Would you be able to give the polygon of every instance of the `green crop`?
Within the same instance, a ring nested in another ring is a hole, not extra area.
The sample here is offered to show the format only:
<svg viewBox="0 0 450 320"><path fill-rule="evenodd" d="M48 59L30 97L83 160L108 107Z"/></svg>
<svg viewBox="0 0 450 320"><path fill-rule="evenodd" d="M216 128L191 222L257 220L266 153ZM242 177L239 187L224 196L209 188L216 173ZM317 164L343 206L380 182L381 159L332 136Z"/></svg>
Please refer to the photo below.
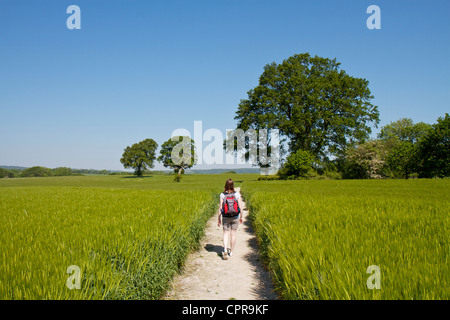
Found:
<svg viewBox="0 0 450 320"><path fill-rule="evenodd" d="M271 271L282 297L286 299L448 299L450 286L449 247L449 180L323 181L275 181L245 182L242 186L266 263ZM367 283L372 274L367 272L368 267L374 265L379 268L379 282L382 289L370 288Z"/></svg>
<svg viewBox="0 0 450 320"><path fill-rule="evenodd" d="M10 179L0 181L0 299L158 299L164 294L172 278L181 268L189 251L197 246L202 235L207 220L217 209L217 199L225 181L225 176L218 175L212 177L200 176L196 179L187 176L183 183L172 183L172 176L163 176L139 178L127 177L65 177ZM70 266L78 267L81 275L70 280L73 285L80 279L80 289L70 289L66 282L74 275Z"/></svg>
<svg viewBox="0 0 450 320"><path fill-rule="evenodd" d="M189 251L197 246L207 220L217 209L217 197L228 175L186 175L182 183L174 183L171 176L143 177L97 176L6 179L0 181L0 299L159 299L164 295L172 278L181 268ZM281 296L287 299L449 299L449 180L321 181L256 181L258 175L232 175L247 201L263 257L272 273ZM381 289L368 289L368 266L379 267ZM79 268L80 289L69 289L67 281L73 278L72 266Z"/></svg>

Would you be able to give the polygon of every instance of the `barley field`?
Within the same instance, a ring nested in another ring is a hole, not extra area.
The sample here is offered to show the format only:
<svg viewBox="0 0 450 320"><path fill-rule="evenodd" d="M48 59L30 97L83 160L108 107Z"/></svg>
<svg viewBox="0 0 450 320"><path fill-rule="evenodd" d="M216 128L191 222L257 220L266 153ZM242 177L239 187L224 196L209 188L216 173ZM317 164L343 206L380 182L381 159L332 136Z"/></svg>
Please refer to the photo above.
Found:
<svg viewBox="0 0 450 320"><path fill-rule="evenodd" d="M231 177L241 189L248 205L263 259L270 271L283 299L449 299L449 224L450 180L345 180L257 181L258 175L186 175L181 183L174 183L172 175L138 178L123 176L89 176L0 179L0 299L160 299L165 293L173 276L180 271L188 253L198 245L207 220L217 211L217 199L226 179ZM379 289L373 287L377 282L370 266L376 266Z"/></svg>
<svg viewBox="0 0 450 320"><path fill-rule="evenodd" d="M158 299L164 294L170 281L182 265L188 252L197 246L207 220L217 209L217 199L226 178L220 175L191 177L187 174L182 183L173 183L173 176L159 176L139 178L115 176L93 176L5 179L0 181L0 299ZM72 266L80 270L77 275ZM78 280L80 288L75 287Z"/></svg>
<svg viewBox="0 0 450 320"><path fill-rule="evenodd" d="M242 186L252 217L263 256L284 299L450 299L449 234L450 180L442 180L419 180L303 181L269 181L245 182Z"/></svg>

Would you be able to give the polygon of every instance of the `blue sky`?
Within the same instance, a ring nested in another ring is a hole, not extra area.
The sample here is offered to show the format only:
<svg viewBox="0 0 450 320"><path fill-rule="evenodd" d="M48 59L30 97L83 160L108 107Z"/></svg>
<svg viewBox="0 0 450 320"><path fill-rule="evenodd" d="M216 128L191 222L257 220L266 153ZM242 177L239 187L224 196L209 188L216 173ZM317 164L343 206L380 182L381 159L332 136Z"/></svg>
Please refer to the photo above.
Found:
<svg viewBox="0 0 450 320"><path fill-rule="evenodd" d="M203 129L216 128L223 132L236 126L234 118L240 99L247 98L246 92L256 86L265 65L274 61L279 63L293 54L304 52L338 60L343 70L352 76L366 78L380 112L381 126L404 117L431 123L449 111L450 91L450 0L369 1L359 0L336 1L194 0L128 1L72 0L34 1L0 0L0 165L6 165L87 168L121 170L120 158L125 147L147 138L152 138L160 145L169 138L173 130L184 127L193 133L195 119L203 121ZM81 8L81 30L68 30L66 8L73 3ZM368 30L366 8L373 3L381 8L381 30Z"/></svg>

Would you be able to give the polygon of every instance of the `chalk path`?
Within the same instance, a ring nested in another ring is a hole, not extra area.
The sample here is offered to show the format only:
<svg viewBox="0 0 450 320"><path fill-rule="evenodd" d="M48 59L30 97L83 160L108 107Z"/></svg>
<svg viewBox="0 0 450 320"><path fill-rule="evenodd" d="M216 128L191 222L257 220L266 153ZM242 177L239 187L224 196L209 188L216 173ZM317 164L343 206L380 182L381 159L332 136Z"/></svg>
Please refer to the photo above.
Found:
<svg viewBox="0 0 450 320"><path fill-rule="evenodd" d="M172 288L167 294L165 299L170 300L227 300L231 299L242 300L253 300L278 299L269 274L261 264L256 239L251 224L248 218L248 210L244 201L240 201L244 214L243 223L239 225L233 256L224 261L221 256L223 249L223 228L217 226L217 213L208 221L204 236L201 242L199 250L191 253L188 257L182 273L176 276L172 282ZM237 192L241 188L235 188Z"/></svg>

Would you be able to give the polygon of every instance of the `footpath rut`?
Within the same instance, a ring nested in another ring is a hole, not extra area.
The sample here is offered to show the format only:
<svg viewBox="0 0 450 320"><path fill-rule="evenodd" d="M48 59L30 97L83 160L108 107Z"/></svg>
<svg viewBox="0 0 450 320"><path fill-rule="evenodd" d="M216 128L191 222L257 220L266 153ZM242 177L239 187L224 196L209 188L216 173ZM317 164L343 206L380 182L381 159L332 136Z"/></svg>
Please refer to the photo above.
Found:
<svg viewBox="0 0 450 320"><path fill-rule="evenodd" d="M236 243L232 257L224 261L220 255L223 249L223 228L217 226L217 213L208 221L205 231L205 235L202 240L198 251L192 252L188 257L181 274L177 275L172 282L172 288L167 294L165 299L170 300L251 300L278 299L269 274L262 266L257 246L257 242L250 222L248 218L248 210L244 201L240 201L244 216L243 223L239 225L236 237ZM237 192L241 188L235 188Z"/></svg>

